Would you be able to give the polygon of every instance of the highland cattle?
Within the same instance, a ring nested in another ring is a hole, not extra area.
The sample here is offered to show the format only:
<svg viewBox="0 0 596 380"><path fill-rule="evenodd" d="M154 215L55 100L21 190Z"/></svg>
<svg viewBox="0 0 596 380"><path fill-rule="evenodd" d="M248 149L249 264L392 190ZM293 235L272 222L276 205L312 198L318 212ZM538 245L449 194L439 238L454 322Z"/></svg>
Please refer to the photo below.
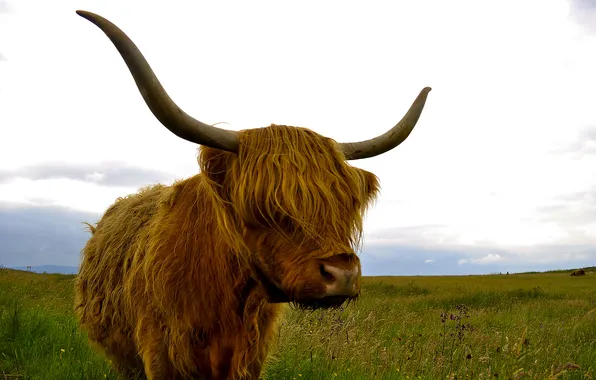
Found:
<svg viewBox="0 0 596 380"><path fill-rule="evenodd" d="M119 199L109 207L96 225L89 225L91 236L83 249L81 264L75 287L75 313L91 344L101 350L123 376L153 379L258 379L273 340L276 322L285 302L306 309L337 307L359 296L361 281L361 264L356 252L360 244L363 214L380 190L375 174L349 165L347 161L376 156L391 150L406 139L418 121L431 88L424 88L401 121L383 135L363 142L339 143L305 128L278 125L239 131L221 129L201 122L186 114L169 97L138 48L118 27L100 16L86 11L76 13L98 26L114 44L128 67L144 100L157 119L175 135L201 146L198 158L200 173L170 185L154 185Z"/></svg>
<svg viewBox="0 0 596 380"><path fill-rule="evenodd" d="M584 276L586 274L584 270L582 269L577 269L579 270L575 270L569 275L574 276Z"/></svg>

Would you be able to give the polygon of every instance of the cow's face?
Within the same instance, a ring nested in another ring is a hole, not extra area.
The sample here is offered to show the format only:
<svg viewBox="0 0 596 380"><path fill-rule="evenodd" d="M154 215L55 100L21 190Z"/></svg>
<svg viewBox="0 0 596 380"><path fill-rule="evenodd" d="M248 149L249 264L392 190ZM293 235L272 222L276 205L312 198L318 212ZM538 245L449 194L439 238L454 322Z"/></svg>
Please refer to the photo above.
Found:
<svg viewBox="0 0 596 380"><path fill-rule="evenodd" d="M303 307L311 308L337 306L359 294L361 275L360 261L355 252L361 238L363 213L378 192L378 180L373 174L349 165L335 142L306 129L281 126L271 126L267 128L245 131L241 140L241 151L229 161L223 186L240 221L244 241L250 253L253 273L271 302L294 302Z"/></svg>

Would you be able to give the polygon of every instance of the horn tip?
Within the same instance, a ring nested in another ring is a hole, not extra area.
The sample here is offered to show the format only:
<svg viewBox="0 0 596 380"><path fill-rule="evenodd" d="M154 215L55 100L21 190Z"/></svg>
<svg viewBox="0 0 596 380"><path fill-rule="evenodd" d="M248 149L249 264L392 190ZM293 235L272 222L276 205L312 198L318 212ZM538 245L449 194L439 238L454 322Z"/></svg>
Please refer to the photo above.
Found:
<svg viewBox="0 0 596 380"><path fill-rule="evenodd" d="M97 17L98 16L93 13L88 11L80 10L76 10L76 14L88 20L93 21L93 19Z"/></svg>

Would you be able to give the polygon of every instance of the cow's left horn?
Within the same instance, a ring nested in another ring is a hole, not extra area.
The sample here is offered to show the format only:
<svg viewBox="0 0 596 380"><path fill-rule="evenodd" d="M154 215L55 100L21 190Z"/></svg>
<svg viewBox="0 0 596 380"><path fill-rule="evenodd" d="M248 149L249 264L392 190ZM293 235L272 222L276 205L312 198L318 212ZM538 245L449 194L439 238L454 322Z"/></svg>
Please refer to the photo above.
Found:
<svg viewBox="0 0 596 380"><path fill-rule="evenodd" d="M431 90L431 87L424 87L421 91L404 117L391 129L385 133L375 138L365 141L349 143L340 143L341 148L347 160L353 160L367 158L382 154L396 147L404 141L409 135L415 126L423 110L428 94Z"/></svg>
<svg viewBox="0 0 596 380"><path fill-rule="evenodd" d="M194 119L179 108L168 95L162 86L148 63L140 51L124 32L105 18L90 12L77 10L77 14L90 21L100 28L110 39L121 55L133 76L138 88L146 103L154 115L165 127L178 136L188 141L207 146L231 152L237 152L239 143L237 133L233 131L214 127Z"/></svg>

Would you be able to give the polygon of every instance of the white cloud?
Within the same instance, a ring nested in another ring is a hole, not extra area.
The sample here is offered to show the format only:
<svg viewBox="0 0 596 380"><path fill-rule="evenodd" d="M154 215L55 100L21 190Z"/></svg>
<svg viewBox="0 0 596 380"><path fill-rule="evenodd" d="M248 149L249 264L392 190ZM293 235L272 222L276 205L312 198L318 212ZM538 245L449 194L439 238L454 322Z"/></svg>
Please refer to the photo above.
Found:
<svg viewBox="0 0 596 380"><path fill-rule="evenodd" d="M102 212L119 197L136 191L136 189L123 187L105 187L92 183L66 179L32 180L19 178L0 185L0 201L5 202L10 202L28 205L44 205L51 204L57 206L62 206L90 212Z"/></svg>
<svg viewBox="0 0 596 380"><path fill-rule="evenodd" d="M503 260L503 258L498 254L489 254L480 258L474 258L470 259L470 262L477 264L488 264L498 262Z"/></svg>
<svg viewBox="0 0 596 380"><path fill-rule="evenodd" d="M87 174L85 177L86 180L92 182L101 182L103 179L105 174L97 172L92 172L94 173Z"/></svg>
<svg viewBox="0 0 596 380"><path fill-rule="evenodd" d="M11 11L11 7L10 3L6 0L0 0L0 14L5 13L7 13Z"/></svg>
<svg viewBox="0 0 596 380"><path fill-rule="evenodd" d="M426 263L432 263L436 261L432 259L431 259L427 259L423 261Z"/></svg>
<svg viewBox="0 0 596 380"><path fill-rule="evenodd" d="M169 173L173 179L196 174L196 147L175 137L159 124L148 110L118 52L99 29L73 12L84 8L109 18L125 31L142 50L172 98L190 114L208 123L226 121L231 129L262 127L272 123L305 126L343 142L370 138L385 131L399 119L423 86L434 87L417 128L402 146L382 156L352 163L380 176L383 195L366 218L367 244L395 244L465 250L475 247L506 249L528 260L539 259L541 246L596 244L596 226L588 217L586 200L556 201L562 195L590 191L596 184L596 154L576 142L596 120L593 109L596 99L596 39L568 15L573 4L562 1L503 1L489 5L471 0L374 3L370 5L340 2L303 2L298 6L268 1L221 3L182 3L144 2L141 10L115 2L22 0L11 4L11 11L0 15L1 54L11 59L0 64L0 170L12 170L49 161L83 164L112 161ZM97 184L63 180L16 180L0 184L0 201L35 202L41 199L82 210L103 211L114 199L136 189L101 186L101 173L90 173L87 179ZM509 260L497 255L475 256L477 260ZM582 157L560 154L561 150L582 150ZM559 210L543 211L555 203L574 206Z"/></svg>
<svg viewBox="0 0 596 380"><path fill-rule="evenodd" d="M570 0L570 13L573 19L585 30L589 33L596 34L596 3L592 0Z"/></svg>
<svg viewBox="0 0 596 380"><path fill-rule="evenodd" d="M458 261L458 265L460 265L465 264L469 262L467 259L459 259Z"/></svg>

